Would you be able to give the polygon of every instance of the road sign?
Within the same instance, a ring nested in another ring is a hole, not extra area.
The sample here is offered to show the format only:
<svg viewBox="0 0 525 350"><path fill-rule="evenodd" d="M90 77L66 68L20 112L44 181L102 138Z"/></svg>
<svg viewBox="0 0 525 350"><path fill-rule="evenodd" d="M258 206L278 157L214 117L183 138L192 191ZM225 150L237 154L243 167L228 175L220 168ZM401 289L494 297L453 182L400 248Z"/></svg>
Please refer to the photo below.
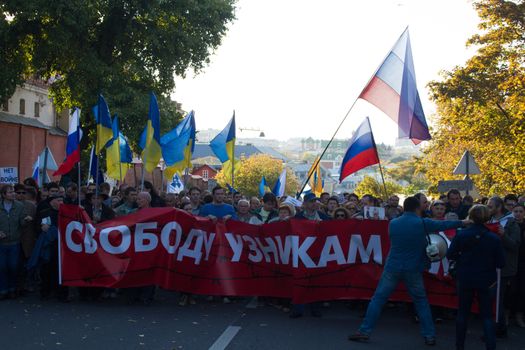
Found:
<svg viewBox="0 0 525 350"><path fill-rule="evenodd" d="M468 179L464 179L466 180L457 180L439 181L438 184L438 192L441 193L445 193L452 189L456 189L460 191L464 191L468 193L468 191L472 191L473 189L473 184L472 180Z"/></svg>
<svg viewBox="0 0 525 350"><path fill-rule="evenodd" d="M0 167L0 184L16 184L19 182L18 175L18 168L16 167Z"/></svg>
<svg viewBox="0 0 525 350"><path fill-rule="evenodd" d="M477 164L469 151L465 151L461 159L457 165L453 172L454 175L460 175L458 174L467 175L476 175L481 173L479 168Z"/></svg>

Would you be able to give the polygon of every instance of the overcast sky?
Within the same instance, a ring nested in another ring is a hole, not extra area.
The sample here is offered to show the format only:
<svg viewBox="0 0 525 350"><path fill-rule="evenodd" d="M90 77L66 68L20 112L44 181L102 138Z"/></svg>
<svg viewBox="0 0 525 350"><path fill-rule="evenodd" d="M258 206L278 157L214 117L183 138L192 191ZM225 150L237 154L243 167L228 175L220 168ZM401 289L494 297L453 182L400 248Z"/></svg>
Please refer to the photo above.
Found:
<svg viewBox="0 0 525 350"><path fill-rule="evenodd" d="M186 79L176 79L176 92L171 96L183 105L184 110L195 109L197 129L222 129L231 117L232 109L236 110L237 127L259 128L270 138L285 140L292 137L330 138L347 111L407 25L409 26L417 80L427 120L432 118L435 108L428 98L426 83L438 77L439 71L462 64L474 52L465 48L465 41L477 30L478 18L470 0L323 0L238 0L237 19L231 26L222 44L211 58L211 64L199 75L189 73ZM397 135L397 127L388 117L365 101L359 100L337 136L346 139L366 115L370 116L376 142L392 143ZM256 132L237 132L238 137L254 137Z"/></svg>

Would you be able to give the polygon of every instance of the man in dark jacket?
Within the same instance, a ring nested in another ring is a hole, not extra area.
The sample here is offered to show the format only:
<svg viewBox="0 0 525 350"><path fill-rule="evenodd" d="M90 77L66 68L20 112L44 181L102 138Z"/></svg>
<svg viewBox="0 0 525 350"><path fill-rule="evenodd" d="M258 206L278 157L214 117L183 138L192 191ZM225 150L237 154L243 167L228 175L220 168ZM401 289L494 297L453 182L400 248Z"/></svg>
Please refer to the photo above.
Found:
<svg viewBox="0 0 525 350"><path fill-rule="evenodd" d="M462 220L467 217L470 206L463 204L460 192L456 189L451 189L447 194L446 213L452 212L457 214L459 219Z"/></svg>
<svg viewBox="0 0 525 350"><path fill-rule="evenodd" d="M496 336L499 338L505 338L507 335L507 316L508 312L505 309L508 300L506 300L508 295L507 291L511 289L513 280L517 273L518 268L520 241L521 243L521 231L511 212L506 211L503 200L497 196L489 198L487 205L492 216L490 222L493 223L499 223L499 232L505 255L505 267L501 271L500 294L500 300L498 320L496 328Z"/></svg>
<svg viewBox="0 0 525 350"><path fill-rule="evenodd" d="M309 193L304 196L303 201L303 210L296 214L295 218L317 221L330 220L330 217L324 213L320 211L316 210L315 202L319 199L313 193Z"/></svg>
<svg viewBox="0 0 525 350"><path fill-rule="evenodd" d="M486 348L490 350L496 348L496 341L492 316L492 302L490 287L495 284L497 277L496 269L504 267L505 261L504 254L500 238L489 231L484 225L490 218L489 209L483 205L476 205L470 210L469 217L475 224L464 230L459 230L451 243L447 253L449 259L456 262L457 270L456 274L458 299L459 303L456 324L456 349L460 350L464 349L467 326L467 322L474 296L477 296L480 314L483 320Z"/></svg>
<svg viewBox="0 0 525 350"><path fill-rule="evenodd" d="M0 190L1 197L0 206L0 299L11 298L16 298L16 288L22 227L26 225L31 219L25 212L24 205L20 202L15 200L15 193L12 185L3 185Z"/></svg>
<svg viewBox="0 0 525 350"><path fill-rule="evenodd" d="M58 245L56 241L58 237L58 224L59 208L65 198L57 194L53 194L46 199L47 205L42 207L39 213L37 213L39 229L40 233L39 240L46 236L51 236L46 239L47 243L45 249L49 249L49 253L45 255L46 259L42 262L40 271L41 279L41 286L40 295L42 299L46 299L50 297L52 292L56 290L56 295L59 300L65 302L70 301L68 287L59 286L58 267L59 263L58 254ZM34 256L38 252L33 252Z"/></svg>

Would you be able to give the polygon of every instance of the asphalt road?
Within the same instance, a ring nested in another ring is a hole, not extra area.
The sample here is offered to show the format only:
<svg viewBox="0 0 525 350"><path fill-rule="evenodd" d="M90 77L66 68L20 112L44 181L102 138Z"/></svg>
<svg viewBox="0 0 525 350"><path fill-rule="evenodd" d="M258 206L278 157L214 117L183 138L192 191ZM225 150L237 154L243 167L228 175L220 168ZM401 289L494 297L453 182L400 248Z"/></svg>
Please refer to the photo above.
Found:
<svg viewBox="0 0 525 350"><path fill-rule="evenodd" d="M197 304L179 308L177 294L158 290L154 302L149 306L139 304L127 305L124 298L94 302L83 302L76 300L70 303L61 303L54 300L40 301L36 295L0 302L0 350L48 349L127 349L243 349L369 349L427 349L419 333L418 325L413 322L404 308L385 309L370 342L366 344L347 342L347 336L359 326L361 312L349 309L344 302L331 303L330 308L323 308L323 318L313 318L307 313L303 318L292 320L285 313L270 306L260 305L255 309L247 307L249 300L240 299L231 304L225 305L218 301L212 302L199 299ZM437 326L437 345L433 349L454 349L454 321L446 321ZM525 330L512 326L509 331L509 338L498 342L498 349L520 350L525 348ZM484 349L480 336L482 332L480 322L473 318L467 341L467 349Z"/></svg>

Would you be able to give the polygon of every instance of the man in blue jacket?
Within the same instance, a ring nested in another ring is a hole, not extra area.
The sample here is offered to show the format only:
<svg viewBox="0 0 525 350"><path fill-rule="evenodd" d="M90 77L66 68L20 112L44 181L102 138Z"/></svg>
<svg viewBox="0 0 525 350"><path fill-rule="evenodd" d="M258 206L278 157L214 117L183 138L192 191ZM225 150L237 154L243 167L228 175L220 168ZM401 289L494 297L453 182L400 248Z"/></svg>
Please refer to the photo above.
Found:
<svg viewBox="0 0 525 350"><path fill-rule="evenodd" d="M413 301L420 321L421 332L427 345L435 345L435 331L430 308L426 295L422 273L430 267L430 262L426 254L427 239L425 234L459 227L471 222L467 220L461 221L439 221L421 217L422 211L419 200L414 197L407 197L403 203L404 211L403 215L391 221L389 225L389 234L391 246L381 278L367 309L366 315L358 331L348 338L352 341L368 341L376 322L379 318L382 309L391 294L400 282L404 282Z"/></svg>

